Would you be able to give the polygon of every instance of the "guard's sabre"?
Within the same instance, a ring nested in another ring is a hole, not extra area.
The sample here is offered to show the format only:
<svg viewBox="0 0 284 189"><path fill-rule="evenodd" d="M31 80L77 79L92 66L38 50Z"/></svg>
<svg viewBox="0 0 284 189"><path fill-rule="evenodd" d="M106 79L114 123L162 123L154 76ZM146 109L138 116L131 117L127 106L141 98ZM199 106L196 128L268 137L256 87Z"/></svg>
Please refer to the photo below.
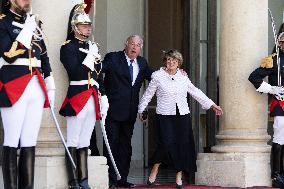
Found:
<svg viewBox="0 0 284 189"><path fill-rule="evenodd" d="M76 165L69 151L65 141L64 137L62 133L57 119L54 112L53 108L50 105L50 109L52 116L52 117L55 123L56 127L57 130L61 140L64 146L70 160L72 164L74 169L76 169Z"/></svg>
<svg viewBox="0 0 284 189"><path fill-rule="evenodd" d="M107 136L105 128L105 118L102 118L100 121L100 126L102 131L103 139L104 137L104 142L106 146L109 156L111 160L111 162L114 168L115 172L117 176L117 180L120 180L121 178L121 176L117 167L111 151ZM89 50L81 48L79 48L79 52L80 51L87 54L89 53ZM101 99L99 95L99 97L100 111L101 113ZM91 36L92 40L90 41L94 41L94 35ZM92 4L94 4L93 0L92 2L91 0ZM98 72L97 75L99 74ZM96 62L95 64L97 64ZM102 67L102 64L101 65Z"/></svg>
<svg viewBox="0 0 284 189"><path fill-rule="evenodd" d="M102 132L105 144L109 155L113 166L115 170L115 172L117 176L117 180L120 180L121 178L121 176L117 167L111 151L107 136L105 128L105 118L102 118L100 121L100 125ZM81 48L79 48L79 52L80 51L87 54L89 53L89 51L85 49ZM101 101L99 96L100 112L101 110ZM101 65L102 67L102 64Z"/></svg>
<svg viewBox="0 0 284 189"><path fill-rule="evenodd" d="M116 174L117 176L117 180L120 180L121 178L121 176L117 167L111 151L107 136L105 128L105 120L103 117L100 121L100 125L102 132L105 144L110 158ZM101 101L99 97L100 105L100 111L101 109Z"/></svg>
<svg viewBox="0 0 284 189"><path fill-rule="evenodd" d="M281 81L281 76L280 71L281 67L280 65L279 50L279 44L278 37L276 31L274 18L273 18L271 10L268 8L269 13L271 20L272 27L274 38L275 46L277 55L276 59L277 58L278 74L277 80L278 82L278 87L281 87L282 86Z"/></svg>

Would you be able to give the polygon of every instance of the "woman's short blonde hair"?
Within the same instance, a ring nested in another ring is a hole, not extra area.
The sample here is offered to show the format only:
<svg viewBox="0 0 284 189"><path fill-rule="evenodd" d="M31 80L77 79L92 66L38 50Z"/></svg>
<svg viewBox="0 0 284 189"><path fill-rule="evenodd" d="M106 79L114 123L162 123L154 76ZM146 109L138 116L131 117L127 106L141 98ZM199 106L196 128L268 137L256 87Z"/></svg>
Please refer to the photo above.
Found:
<svg viewBox="0 0 284 189"><path fill-rule="evenodd" d="M162 58L164 65L166 65L167 59L167 58L171 57L169 58L177 59L178 61L178 67L180 67L181 66L183 62L183 58L181 53L177 50L173 49L171 49L167 51L163 51L163 55Z"/></svg>

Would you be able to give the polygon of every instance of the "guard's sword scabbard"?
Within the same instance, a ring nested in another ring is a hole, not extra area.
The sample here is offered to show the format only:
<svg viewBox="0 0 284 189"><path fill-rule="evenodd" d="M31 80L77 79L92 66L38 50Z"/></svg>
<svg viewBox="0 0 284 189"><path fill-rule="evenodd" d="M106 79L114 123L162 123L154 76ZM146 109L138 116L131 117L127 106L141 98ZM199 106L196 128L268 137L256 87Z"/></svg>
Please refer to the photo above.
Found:
<svg viewBox="0 0 284 189"><path fill-rule="evenodd" d="M276 56L277 66L277 83L280 88L282 86L281 81L281 68L280 64L279 49L279 43L277 33L276 35L275 23L271 10L268 8L269 15L271 19L271 23L273 32L275 45L277 57Z"/></svg>

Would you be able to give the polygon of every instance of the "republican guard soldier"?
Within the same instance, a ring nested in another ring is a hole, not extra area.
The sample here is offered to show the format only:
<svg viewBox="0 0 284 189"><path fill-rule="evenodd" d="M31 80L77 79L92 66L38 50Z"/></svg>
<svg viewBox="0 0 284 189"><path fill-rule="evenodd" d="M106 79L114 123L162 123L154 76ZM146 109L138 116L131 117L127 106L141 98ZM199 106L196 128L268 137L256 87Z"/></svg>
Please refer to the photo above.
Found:
<svg viewBox="0 0 284 189"><path fill-rule="evenodd" d="M86 4L77 4L72 10L70 14L68 31L67 36L67 41L62 46L60 52L60 58L62 63L68 74L69 84L67 95L60 110L60 114L66 117L67 123L67 145L73 159L77 165L77 170L73 169L72 165L68 157L66 157L66 162L68 177L68 183L70 188L77 189L90 189L88 182L88 165L87 161L88 155L88 148L90 144L90 140L96 121L102 117L106 117L108 106L108 100L104 92L103 82L100 82L102 78L100 73L101 67L101 58L98 47L96 43L87 39L91 36L92 30L92 23L89 17L85 12ZM99 98L101 99L99 104Z"/></svg>
<svg viewBox="0 0 284 189"><path fill-rule="evenodd" d="M284 32L281 32L278 38L279 46L279 56L276 52L263 59L260 67L255 70L251 73L249 77L249 81L253 84L258 92L263 93L267 93L271 95L272 99L270 106L270 116L274 117L273 132L274 130L271 152L271 171L272 185L275 187L284 187L284 124L284 79L284 41ZM268 75L268 82L262 80Z"/></svg>
<svg viewBox="0 0 284 189"><path fill-rule="evenodd" d="M3 7L0 9L4 12L0 16L0 108L4 130L3 159L2 167L3 171L4 189L34 189L34 174L35 148L40 127L44 107L53 106L55 93L55 86L47 53L47 49L43 39L41 27L41 22L37 20L35 15L30 14L31 4L31 0L2 0ZM20 149L19 160L17 164L17 149Z"/></svg>

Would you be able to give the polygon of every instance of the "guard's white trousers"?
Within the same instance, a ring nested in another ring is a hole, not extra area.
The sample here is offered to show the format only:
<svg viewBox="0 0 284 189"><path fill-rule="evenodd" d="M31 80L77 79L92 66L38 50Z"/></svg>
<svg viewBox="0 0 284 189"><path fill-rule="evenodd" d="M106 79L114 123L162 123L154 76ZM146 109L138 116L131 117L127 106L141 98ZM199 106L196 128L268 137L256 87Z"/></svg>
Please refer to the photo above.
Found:
<svg viewBox="0 0 284 189"><path fill-rule="evenodd" d="M31 80L27 86L19 100L11 107L0 108L3 123L4 133L4 146L15 147L27 147L36 146L38 134L40 128L44 106L45 97L41 87L40 86L37 76L33 76Z"/></svg>
<svg viewBox="0 0 284 189"><path fill-rule="evenodd" d="M87 147L90 145L90 141L93 130L95 125L96 119L95 105L93 96L91 96L84 107L83 108L79 113L77 116L72 116L66 117L67 121L67 146L70 147L76 147L77 149Z"/></svg>
<svg viewBox="0 0 284 189"><path fill-rule="evenodd" d="M284 116L275 116L274 118L273 131L274 129L273 139L273 143L278 143L276 144L284 145Z"/></svg>

